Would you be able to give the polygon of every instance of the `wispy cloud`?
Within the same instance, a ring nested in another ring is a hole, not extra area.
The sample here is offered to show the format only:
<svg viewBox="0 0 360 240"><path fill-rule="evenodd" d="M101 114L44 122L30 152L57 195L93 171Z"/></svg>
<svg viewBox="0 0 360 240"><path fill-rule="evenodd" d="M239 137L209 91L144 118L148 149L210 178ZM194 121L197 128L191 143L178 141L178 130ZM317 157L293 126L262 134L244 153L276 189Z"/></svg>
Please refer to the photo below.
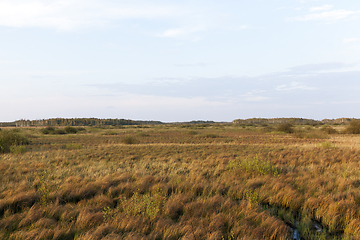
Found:
<svg viewBox="0 0 360 240"><path fill-rule="evenodd" d="M13 60L0 60L0 64L19 64L24 62L25 61Z"/></svg>
<svg viewBox="0 0 360 240"><path fill-rule="evenodd" d="M360 38L345 38L344 40L343 38L343 43L347 44L350 43L356 42L360 42Z"/></svg>
<svg viewBox="0 0 360 240"><path fill-rule="evenodd" d="M351 17L355 17L360 14L360 11L337 10L336 10L332 10L334 11L327 11L319 13L312 13L304 16L300 16L289 19L289 20L296 21L318 21L335 22L341 20L350 19Z"/></svg>
<svg viewBox="0 0 360 240"><path fill-rule="evenodd" d="M327 11L332 9L333 7L333 5L323 5L325 6L318 7L314 7L310 8L310 12L321 11Z"/></svg>
<svg viewBox="0 0 360 240"><path fill-rule="evenodd" d="M316 90L316 88L307 86L305 84L297 82L293 82L289 84L283 84L276 87L276 90L279 91L287 91L300 89L301 90Z"/></svg>
<svg viewBox="0 0 360 240"><path fill-rule="evenodd" d="M209 65L208 63L195 63L193 64L176 64L173 66L180 67L205 67Z"/></svg>
<svg viewBox="0 0 360 240"><path fill-rule="evenodd" d="M337 70L349 67L353 67L355 65L353 64L347 64L340 62L329 62L329 63L309 64L297 66L290 68L289 70L294 73L302 73L304 74L309 73L313 73L321 71L330 71Z"/></svg>
<svg viewBox="0 0 360 240"><path fill-rule="evenodd" d="M186 26L179 28L173 28L166 30L161 34L160 33L160 37L176 38L180 37L184 37L191 36L196 33L202 32L207 30L207 27L205 26L198 25L196 26ZM198 37L192 37L193 41L194 40L198 39Z"/></svg>
<svg viewBox="0 0 360 240"><path fill-rule="evenodd" d="M139 5L133 4L117 4L106 0L106 4L98 0L91 0L87 1L83 0L54 0L50 1L40 0L5 0L0 2L0 25L10 27L33 27L54 28L61 31L69 31L84 27L88 27L109 25L113 20L120 19L129 19L140 18L145 19L168 18L176 16L181 12L181 9L176 9L171 6L166 6L143 4Z"/></svg>

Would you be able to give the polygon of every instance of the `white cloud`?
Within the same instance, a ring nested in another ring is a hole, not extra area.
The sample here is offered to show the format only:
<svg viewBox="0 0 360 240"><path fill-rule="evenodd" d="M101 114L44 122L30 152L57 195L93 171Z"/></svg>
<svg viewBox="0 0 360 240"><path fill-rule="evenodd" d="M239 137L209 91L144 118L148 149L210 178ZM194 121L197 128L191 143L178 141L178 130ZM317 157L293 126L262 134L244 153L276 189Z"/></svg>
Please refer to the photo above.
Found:
<svg viewBox="0 0 360 240"><path fill-rule="evenodd" d="M65 31L73 30L82 27L108 25L112 20L121 19L143 18L144 19L167 18L175 16L182 11L169 6L158 6L145 4L139 5L134 5L115 4L107 1L91 0L86 1L84 0L52 0L48 1L42 0L6 0L0 2L0 26L13 27L37 27L54 28L58 30Z"/></svg>
<svg viewBox="0 0 360 240"><path fill-rule="evenodd" d="M345 38L344 40L343 38L343 43L348 44L348 43L359 42L360 40L360 38Z"/></svg>
<svg viewBox="0 0 360 240"><path fill-rule="evenodd" d="M310 8L310 12L319 11L327 11L332 9L333 7L333 5L323 5L325 6L318 7L314 7Z"/></svg>
<svg viewBox="0 0 360 240"><path fill-rule="evenodd" d="M179 28L175 29L170 29L163 32L161 36L164 37L176 37L185 35L189 32L191 32L185 29Z"/></svg>
<svg viewBox="0 0 360 240"><path fill-rule="evenodd" d="M276 89L278 91L287 91L299 89L304 90L315 90L317 89L313 87L309 87L305 85L298 82L292 82L292 83L287 85L285 84L277 86Z"/></svg>
<svg viewBox="0 0 360 240"><path fill-rule="evenodd" d="M19 64L24 62L24 61L10 60L0 60L0 64Z"/></svg>
<svg viewBox="0 0 360 240"><path fill-rule="evenodd" d="M338 10L334 10L332 11L328 11L326 12L309 14L301 17L296 17L291 19L291 20L300 21L307 21L316 20L321 21L334 22L340 20L346 19L352 16L354 17L356 15L360 13L360 11L356 11Z"/></svg>
<svg viewBox="0 0 360 240"><path fill-rule="evenodd" d="M196 26L194 27L189 27L175 28L169 29L163 32L160 36L161 37L175 38L182 37L186 37L191 36L191 39L195 41L198 40L198 37L194 36L196 37L192 36L196 33L202 32L207 30L208 27L202 26Z"/></svg>
<svg viewBox="0 0 360 240"><path fill-rule="evenodd" d="M251 97L246 97L244 100L247 102L258 102L270 99L270 98L262 96L249 96Z"/></svg>

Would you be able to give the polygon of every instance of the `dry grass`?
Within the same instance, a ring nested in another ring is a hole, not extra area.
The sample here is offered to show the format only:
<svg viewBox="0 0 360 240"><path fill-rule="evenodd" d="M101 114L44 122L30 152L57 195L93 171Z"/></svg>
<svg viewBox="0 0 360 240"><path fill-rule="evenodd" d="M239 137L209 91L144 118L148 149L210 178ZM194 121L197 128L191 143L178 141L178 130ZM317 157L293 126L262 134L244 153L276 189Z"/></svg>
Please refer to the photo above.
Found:
<svg viewBox="0 0 360 240"><path fill-rule="evenodd" d="M26 128L19 130L25 135L31 136L27 152L20 154L0 154L0 239L230 239L291 239L290 225L297 228L305 239L357 239L360 233L360 165L360 136L339 134L325 135L312 128L303 129L304 136L316 137L299 137L295 134L287 134L265 131L260 127L242 127L213 125L202 127L191 126L193 130L180 126L170 125L140 129L133 127L115 130L90 128L73 135L45 135L35 128ZM315 220L321 224L323 229L320 235L314 228ZM128 137L136 142L124 141Z"/></svg>

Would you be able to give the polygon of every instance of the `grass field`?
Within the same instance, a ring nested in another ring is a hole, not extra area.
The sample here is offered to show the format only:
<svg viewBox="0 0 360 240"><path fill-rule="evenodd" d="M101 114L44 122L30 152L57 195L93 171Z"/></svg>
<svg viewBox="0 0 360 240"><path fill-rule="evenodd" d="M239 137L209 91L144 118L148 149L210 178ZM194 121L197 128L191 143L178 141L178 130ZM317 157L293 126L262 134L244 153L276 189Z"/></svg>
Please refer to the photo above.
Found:
<svg viewBox="0 0 360 240"><path fill-rule="evenodd" d="M275 127L263 126L242 126L230 124L204 124L199 125L161 125L142 127L135 126L99 128L87 127L76 133L62 134L50 134L41 128L3 128L2 132L13 132L30 140L30 145L11 146L10 153L0 154L0 239L217 239L291 239L295 230L304 239L360 239L360 136L353 134L337 134L344 126L332 126L336 131L327 131L324 127L296 126L293 133L278 132Z"/></svg>

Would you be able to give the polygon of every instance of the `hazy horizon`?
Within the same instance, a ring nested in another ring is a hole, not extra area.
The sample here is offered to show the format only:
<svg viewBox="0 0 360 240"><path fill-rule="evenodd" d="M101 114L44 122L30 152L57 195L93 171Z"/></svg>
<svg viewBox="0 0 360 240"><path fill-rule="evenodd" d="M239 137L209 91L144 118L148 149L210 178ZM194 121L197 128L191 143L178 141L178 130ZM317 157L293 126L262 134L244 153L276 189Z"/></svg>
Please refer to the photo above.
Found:
<svg viewBox="0 0 360 240"><path fill-rule="evenodd" d="M199 0L193 1L135 0L131 1L95 0L0 0L0 114L0 122L10 122L21 119L76 118L112 118L174 122L205 120L230 122L235 119L293 117L313 119L360 118L360 113L356 110L360 102L360 30L360 2L353 0L336 1L332 0L297 0L243 1L225 0L220 2Z"/></svg>

